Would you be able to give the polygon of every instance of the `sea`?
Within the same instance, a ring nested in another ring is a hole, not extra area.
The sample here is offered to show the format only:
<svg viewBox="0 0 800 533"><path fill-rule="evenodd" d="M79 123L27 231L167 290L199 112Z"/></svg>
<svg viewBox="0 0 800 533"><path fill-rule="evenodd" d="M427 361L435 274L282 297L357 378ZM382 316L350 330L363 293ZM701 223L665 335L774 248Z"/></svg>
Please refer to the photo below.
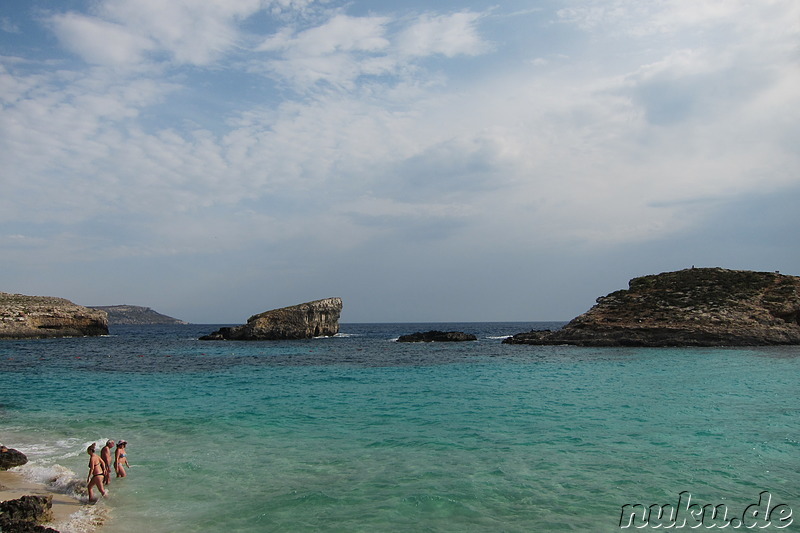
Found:
<svg viewBox="0 0 800 533"><path fill-rule="evenodd" d="M75 480L86 480L89 443L125 439L130 466L127 478L112 480L108 497L80 512L62 531L69 533L99 530L104 533L409 532L594 532L673 527L798 530L800 509L800 347L688 348L601 348L504 345L503 338L523 331L558 328L563 323L492 323L342 324L338 336L297 341L200 341L197 337L215 331L220 325L113 326L108 337L0 341L0 443L28 454L29 464L15 469L19 474L85 500ZM460 331L477 335L478 341L454 343L398 343L399 335L429 330Z"/></svg>

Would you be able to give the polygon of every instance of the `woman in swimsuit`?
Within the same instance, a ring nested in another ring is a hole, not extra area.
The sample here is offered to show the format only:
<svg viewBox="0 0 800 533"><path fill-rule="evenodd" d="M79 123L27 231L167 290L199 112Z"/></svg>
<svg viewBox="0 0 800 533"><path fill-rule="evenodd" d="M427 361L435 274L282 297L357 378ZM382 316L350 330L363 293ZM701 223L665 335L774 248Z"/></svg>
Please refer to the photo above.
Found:
<svg viewBox="0 0 800 533"><path fill-rule="evenodd" d="M89 474L87 478L87 489L89 502L93 503L96 501L93 497L93 487L97 487L103 496L107 496L107 492L104 487L104 474L105 470L103 461L99 456L95 454L95 444L93 443L87 448L87 452L90 457L88 468L89 468Z"/></svg>
<svg viewBox="0 0 800 533"><path fill-rule="evenodd" d="M124 467L129 466L126 453L126 448L127 442L121 439L117 444L115 452L114 468L116 472L117 477L126 477L126 471Z"/></svg>

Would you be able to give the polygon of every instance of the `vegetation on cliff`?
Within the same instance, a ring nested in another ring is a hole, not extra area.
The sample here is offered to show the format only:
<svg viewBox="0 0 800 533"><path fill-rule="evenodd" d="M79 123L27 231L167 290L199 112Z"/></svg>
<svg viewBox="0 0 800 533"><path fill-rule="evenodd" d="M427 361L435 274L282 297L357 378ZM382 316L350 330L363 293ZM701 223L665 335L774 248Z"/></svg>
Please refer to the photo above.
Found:
<svg viewBox="0 0 800 533"><path fill-rule="evenodd" d="M740 271L717 268L693 268L632 279L627 290L620 290L598 299L595 306L557 331L534 331L516 335L503 342L511 344L568 344L590 346L715 346L800 344L800 277L771 272Z"/></svg>

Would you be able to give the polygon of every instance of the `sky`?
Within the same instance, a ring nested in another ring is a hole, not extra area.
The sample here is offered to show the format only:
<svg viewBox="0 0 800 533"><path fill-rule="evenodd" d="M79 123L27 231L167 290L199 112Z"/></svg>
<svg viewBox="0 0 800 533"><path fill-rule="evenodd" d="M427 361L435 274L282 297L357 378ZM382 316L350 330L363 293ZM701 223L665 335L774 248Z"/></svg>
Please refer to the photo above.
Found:
<svg viewBox="0 0 800 533"><path fill-rule="evenodd" d="M800 275L800 7L798 0L440 0L436 2L409 0L6 0L0 4L0 292L64 297L82 305L140 305L194 323L242 323L254 313L332 296L344 299L342 322L566 321L588 310L598 297L626 287L632 277L706 265Z"/></svg>

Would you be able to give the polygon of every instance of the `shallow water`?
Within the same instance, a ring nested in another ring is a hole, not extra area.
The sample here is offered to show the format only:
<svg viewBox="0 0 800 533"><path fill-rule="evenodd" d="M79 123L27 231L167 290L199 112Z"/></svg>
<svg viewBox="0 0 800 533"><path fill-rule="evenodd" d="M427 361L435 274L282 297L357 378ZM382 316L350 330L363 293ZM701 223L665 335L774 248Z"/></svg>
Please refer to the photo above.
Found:
<svg viewBox="0 0 800 533"><path fill-rule="evenodd" d="M800 510L800 394L800 347L725 349L608 349L501 345L501 337L550 324L477 323L473 324L343 324L341 337L287 342L200 342L195 338L218 328L214 325L117 327L105 338L0 342L1 443L26 451L43 479L62 466L75 477L86 477L86 444L111 438L129 441L130 477L112 481L110 498L101 504L109 510L108 533L185 531L192 532L330 531L618 531L622 505L675 503L684 490L697 502L727 505L733 511L742 511L766 490L778 501ZM405 344L393 342L399 335L432 329L459 330L478 335L478 343Z"/></svg>

